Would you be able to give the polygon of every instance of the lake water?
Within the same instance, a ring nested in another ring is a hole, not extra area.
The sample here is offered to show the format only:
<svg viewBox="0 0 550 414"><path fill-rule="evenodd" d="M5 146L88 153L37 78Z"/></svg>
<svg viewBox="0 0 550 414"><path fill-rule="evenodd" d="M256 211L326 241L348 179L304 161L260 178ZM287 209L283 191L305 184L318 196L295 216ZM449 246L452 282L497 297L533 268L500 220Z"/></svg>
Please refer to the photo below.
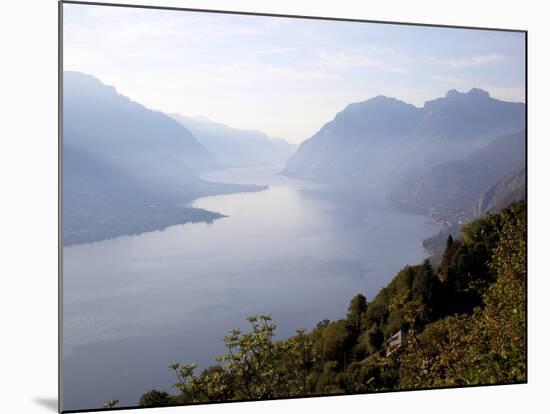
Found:
<svg viewBox="0 0 550 414"><path fill-rule="evenodd" d="M220 170L205 174L203 178L219 182L265 184L270 186L266 191L206 197L196 200L192 205L228 215L210 224L199 223L172 226L165 230L64 248L64 409L98 408L108 399L120 399L119 406L136 405L141 394L153 388L170 391L175 379L167 365L177 361L198 363L200 367L208 366L216 355L224 352L223 337L230 328L246 328L245 318L250 315L270 313L277 325L278 337L287 337L302 327L310 329L323 319L336 319L345 315L349 301L356 293L363 293L370 299L405 265L419 262L428 255L421 247L421 241L440 230L425 217L401 212L380 201L357 207L318 195L317 186L309 182L275 175L281 169L264 167Z"/></svg>

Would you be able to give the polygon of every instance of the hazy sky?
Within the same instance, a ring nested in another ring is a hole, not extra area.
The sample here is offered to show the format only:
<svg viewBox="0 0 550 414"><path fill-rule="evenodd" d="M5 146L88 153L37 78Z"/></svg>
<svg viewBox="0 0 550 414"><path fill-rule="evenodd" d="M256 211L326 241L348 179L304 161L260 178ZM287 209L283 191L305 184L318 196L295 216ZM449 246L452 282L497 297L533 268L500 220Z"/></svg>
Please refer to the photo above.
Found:
<svg viewBox="0 0 550 414"><path fill-rule="evenodd" d="M379 95L391 96L419 106L427 100L442 96L450 89L466 91L474 87L484 88L493 96L503 100L524 101L524 34L516 33L298 19L168 11L64 4L64 69L81 71L95 76L105 83L116 87L119 92L153 109L190 115L201 115L234 127L255 129L296 143L308 138L348 104Z"/></svg>

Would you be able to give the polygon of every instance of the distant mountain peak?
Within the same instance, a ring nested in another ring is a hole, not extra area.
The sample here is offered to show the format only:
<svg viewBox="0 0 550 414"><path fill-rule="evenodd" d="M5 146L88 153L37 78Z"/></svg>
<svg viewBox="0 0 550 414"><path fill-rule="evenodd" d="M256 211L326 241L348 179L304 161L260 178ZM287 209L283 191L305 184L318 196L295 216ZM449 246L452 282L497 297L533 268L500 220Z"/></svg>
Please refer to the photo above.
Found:
<svg viewBox="0 0 550 414"><path fill-rule="evenodd" d="M260 131L235 128L209 119L201 115L195 116L186 116L176 113L166 114L189 129L197 138L216 158L219 164L228 167L236 167L266 165L279 165L285 163L295 151L296 146L284 140L270 137Z"/></svg>
<svg viewBox="0 0 550 414"><path fill-rule="evenodd" d="M467 95L472 96L482 97L486 98L490 98L490 94L486 91L482 89L478 88L472 88L467 94Z"/></svg>
<svg viewBox="0 0 550 414"><path fill-rule="evenodd" d="M371 98L363 102L384 103L394 103L410 105L410 104L396 98L387 96L385 95L378 95L372 98Z"/></svg>
<svg viewBox="0 0 550 414"><path fill-rule="evenodd" d="M369 101L373 101L377 100L381 101L388 100L396 100L395 98L389 97L385 95L381 95L381 94L367 100Z"/></svg>
<svg viewBox="0 0 550 414"><path fill-rule="evenodd" d="M452 89L447 92L444 97L437 98L432 100L429 100L424 103L424 108L427 108L431 111L438 108L460 105L475 105L479 104L484 105L492 101L502 102L490 96L489 92L479 88L473 88L466 92L461 92L455 89Z"/></svg>
<svg viewBox="0 0 550 414"><path fill-rule="evenodd" d="M454 99L467 97L471 97L490 98L490 94L486 91L482 89L478 88L473 88L466 92L459 92L458 90L454 89L449 90L445 95L445 99Z"/></svg>
<svg viewBox="0 0 550 414"><path fill-rule="evenodd" d="M113 96L118 94L118 93L115 87L105 84L100 80L94 76L89 74L77 71L63 71L63 79L65 92L71 93L75 91L79 93L85 93L89 96L95 96L99 95L108 96Z"/></svg>
<svg viewBox="0 0 550 414"><path fill-rule="evenodd" d="M348 104L344 109L337 114L337 117L347 116L353 114L363 113L365 111L371 111L373 107L381 110L391 110L395 108L417 109L412 105L401 100L383 95L378 95L363 101Z"/></svg>
<svg viewBox="0 0 550 414"><path fill-rule="evenodd" d="M101 84L103 84L99 79L92 75L78 71L75 71L67 70L63 72L65 77L72 78L70 79L78 78L82 80L86 80L90 82Z"/></svg>
<svg viewBox="0 0 550 414"><path fill-rule="evenodd" d="M503 101L490 97L489 93L479 88L474 88L467 92L451 89L443 96L425 102L421 108L394 98L379 95L364 101L349 104L310 138L302 143L292 158L288 162L283 174L297 177L333 182L381 184L385 180L397 175L395 164L400 164L401 170L422 164L431 159L450 159L458 157L458 151L464 153L497 137L513 133L525 127L525 104Z"/></svg>
<svg viewBox="0 0 550 414"><path fill-rule="evenodd" d="M164 114L150 109L117 92L114 87L106 85L94 76L79 72L68 71L63 73L64 131L64 142L84 151L102 152L104 156L120 159L127 163L124 167L133 170L137 162L143 162L142 167L147 163L154 165L161 153L170 154L164 159L172 157L175 163L163 170L167 176L178 168L191 170L190 175L216 167L214 158L185 127Z"/></svg>
<svg viewBox="0 0 550 414"><path fill-rule="evenodd" d="M454 98L460 96L460 92L459 92L455 89L451 89L445 94L445 98L449 99L450 98Z"/></svg>

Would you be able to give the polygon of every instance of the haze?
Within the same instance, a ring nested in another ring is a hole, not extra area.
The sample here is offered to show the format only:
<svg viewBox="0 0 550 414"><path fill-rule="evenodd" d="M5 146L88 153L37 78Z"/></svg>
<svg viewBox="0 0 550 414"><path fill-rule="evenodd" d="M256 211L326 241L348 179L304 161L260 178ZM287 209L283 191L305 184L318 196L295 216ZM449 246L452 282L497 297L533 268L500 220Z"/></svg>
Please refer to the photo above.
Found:
<svg viewBox="0 0 550 414"><path fill-rule="evenodd" d="M201 115L236 128L250 128L297 143L309 138L348 104L381 94L395 97L418 106L435 96L443 96L449 89L468 90L474 87L483 88L497 99L524 102L524 37L521 33L415 27L381 24L348 24L344 22L167 11L66 4L64 8L64 69L92 73L107 84L116 85L119 92L151 108L168 113Z"/></svg>

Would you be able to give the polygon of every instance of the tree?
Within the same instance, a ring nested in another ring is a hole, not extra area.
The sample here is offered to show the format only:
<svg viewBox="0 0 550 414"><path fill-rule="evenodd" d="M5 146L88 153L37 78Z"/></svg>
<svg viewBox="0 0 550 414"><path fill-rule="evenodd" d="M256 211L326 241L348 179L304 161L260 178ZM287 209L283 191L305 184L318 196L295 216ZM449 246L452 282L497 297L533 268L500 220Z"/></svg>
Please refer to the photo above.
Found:
<svg viewBox="0 0 550 414"><path fill-rule="evenodd" d="M381 349L384 342L384 336L382 331L376 323L367 333L368 337L369 350L371 354Z"/></svg>
<svg viewBox="0 0 550 414"><path fill-rule="evenodd" d="M496 280L485 289L482 296L482 304L474 309L473 313L445 318L429 325L423 332L417 335L410 335L406 352L401 359L400 387L409 389L421 387L482 384L502 384L526 381L526 215L524 203L517 203L510 206L492 219L494 227L489 234L494 244L488 265L496 275ZM480 234L470 233L469 237L477 243L485 243L482 236L487 226L471 226L481 232Z"/></svg>
<svg viewBox="0 0 550 414"><path fill-rule="evenodd" d="M173 395L153 390L143 396L141 402L150 406L173 402L249 400L313 395L319 393L361 392L448 386L521 382L526 380L526 211L524 203L517 203L494 215L490 215L466 225L462 241L447 238L445 257L441 265L435 270L428 260L420 265L404 267L392 281L368 304L363 295L356 295L350 302L346 318L334 321L324 320L310 333L300 330L290 338L280 341L274 339L276 327L268 314L247 318L251 328L245 332L233 330L225 337L226 353L216 358L216 364L197 374L195 364L175 364L171 366L178 379L175 387L180 393ZM387 357L382 351L384 340L400 329L408 330L406 346Z"/></svg>
<svg viewBox="0 0 550 414"><path fill-rule="evenodd" d="M329 360L336 361L339 365L344 366L346 357L345 353L350 341L350 333L347 327L347 324L345 320L340 320L331 323L323 329L319 341L321 352L325 360Z"/></svg>
<svg viewBox="0 0 550 414"><path fill-rule="evenodd" d="M118 399L112 399L105 401L102 407L102 408L107 409L115 408L119 401Z"/></svg>
<svg viewBox="0 0 550 414"><path fill-rule="evenodd" d="M356 337L361 330L364 320L365 313L367 309L367 301L364 295L358 293L350 302L346 319L348 328L351 330L352 335Z"/></svg>
<svg viewBox="0 0 550 414"><path fill-rule="evenodd" d="M315 369L322 357L304 330L298 330L296 335L284 341L277 342L273 339L276 326L271 321L271 317L266 315L248 317L251 329L248 333L233 329L224 337L227 353L216 358L218 365L209 368L200 375L195 374L196 364L173 364L170 368L174 370L178 380L174 387L181 392L177 400L183 402L196 401L226 401L234 399L244 399L253 400L307 395L312 392L315 386L314 375Z"/></svg>
<svg viewBox="0 0 550 414"><path fill-rule="evenodd" d="M167 406L173 403L173 399L167 392L155 390L152 390L142 395L139 401L139 405L145 407L154 407Z"/></svg>

